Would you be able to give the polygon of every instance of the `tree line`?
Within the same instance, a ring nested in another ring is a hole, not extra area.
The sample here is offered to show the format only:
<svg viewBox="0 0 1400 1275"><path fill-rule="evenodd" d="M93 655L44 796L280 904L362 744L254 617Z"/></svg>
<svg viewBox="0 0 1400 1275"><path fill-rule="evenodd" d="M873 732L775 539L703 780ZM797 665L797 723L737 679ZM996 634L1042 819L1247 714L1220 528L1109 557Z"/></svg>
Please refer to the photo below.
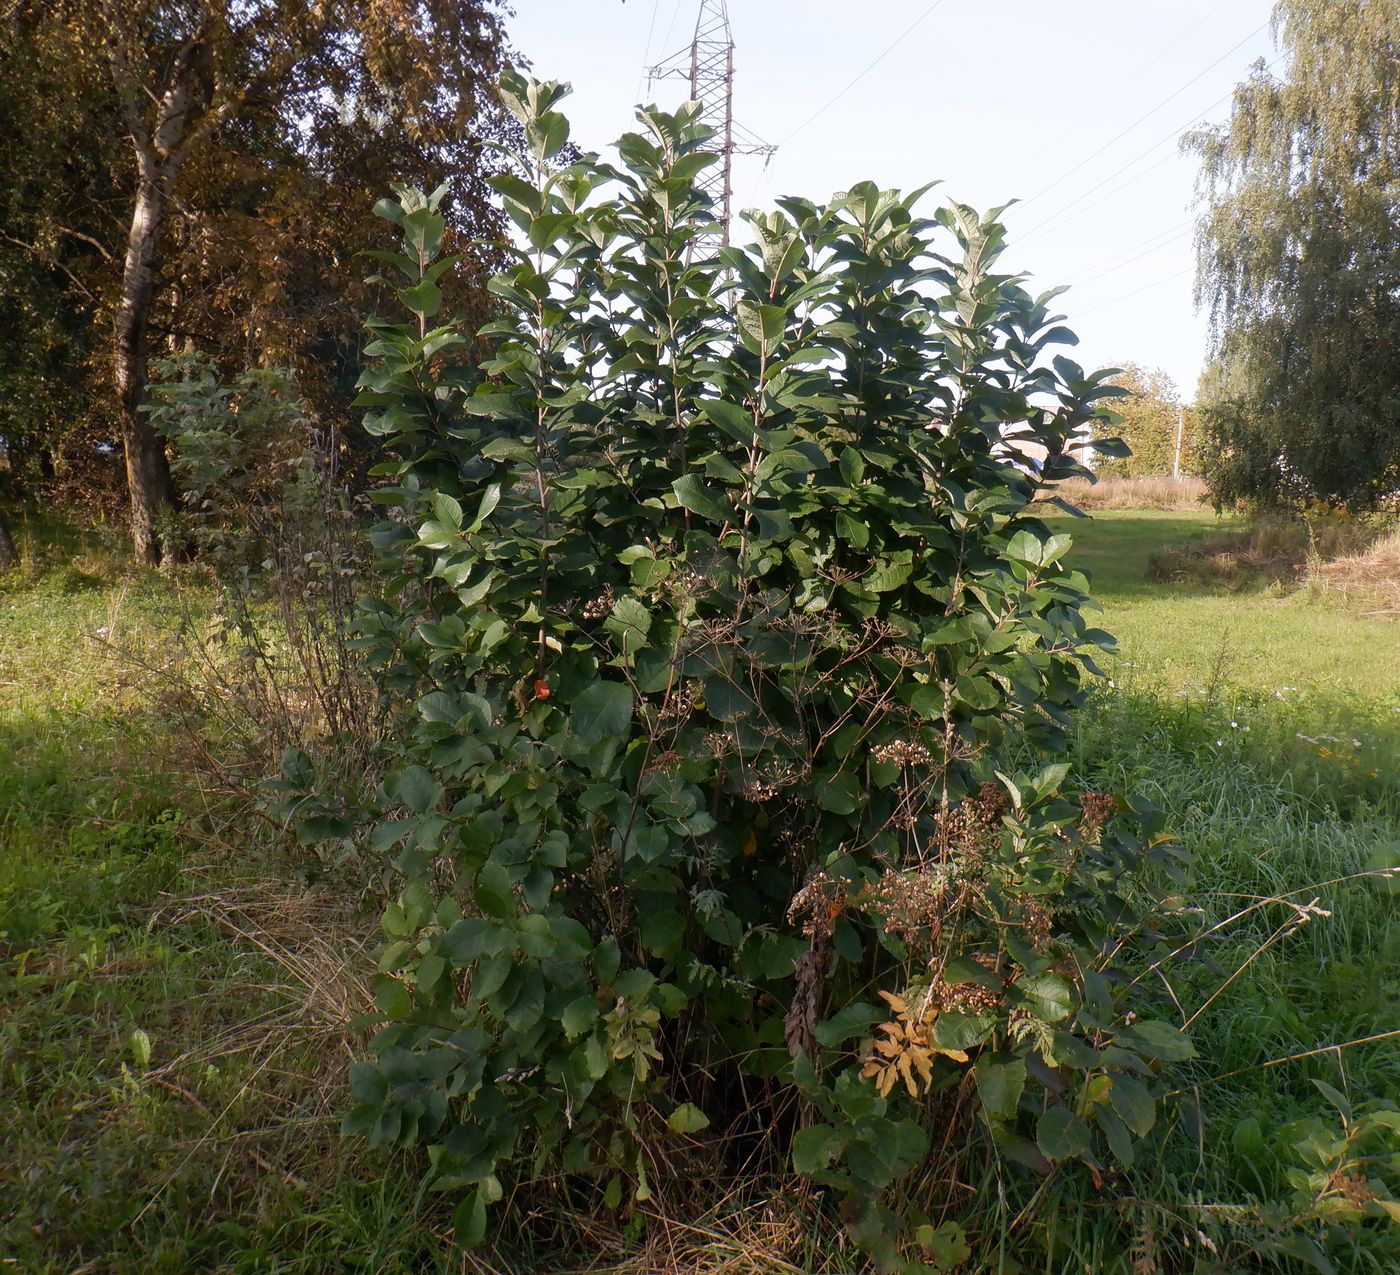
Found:
<svg viewBox="0 0 1400 1275"><path fill-rule="evenodd" d="M57 480L89 506L117 477L137 556L154 563L167 551L160 527L178 502L167 447L146 412L153 357L200 352L232 378L251 367L288 367L311 420L337 428L353 452L358 435L347 405L362 364L359 322L375 201L397 179L431 188L448 180L447 233L470 267L444 279L452 308L469 322L488 313L487 279L499 263L505 223L485 179L522 142L490 86L512 61L500 0L16 0L0 13L0 130L8 141L0 191L0 493L51 492ZM1400 486L1400 0L1278 0L1274 16L1281 70L1257 64L1237 90L1229 119L1183 140L1201 160L1198 299L1212 317L1212 350L1192 412L1162 374L1133 364L1124 369L1121 431L1137 453L1116 472L1202 472L1217 503L1380 505ZM0 513L0 564L15 554Z"/></svg>
<svg viewBox="0 0 1400 1275"><path fill-rule="evenodd" d="M145 412L153 356L198 349L231 370L274 364L289 367L314 416L349 425L347 405L360 368L361 255L373 242L371 207L394 179L451 183L447 230L455 246L474 245L448 286L462 312L482 316L502 222L484 180L515 128L490 87L511 57L496 0L33 0L20 0L0 14L0 129L7 139L7 162L0 180L0 426L10 482L110 472L120 451L134 547L141 560L158 563L164 551L160 521L178 502L165 446Z"/></svg>

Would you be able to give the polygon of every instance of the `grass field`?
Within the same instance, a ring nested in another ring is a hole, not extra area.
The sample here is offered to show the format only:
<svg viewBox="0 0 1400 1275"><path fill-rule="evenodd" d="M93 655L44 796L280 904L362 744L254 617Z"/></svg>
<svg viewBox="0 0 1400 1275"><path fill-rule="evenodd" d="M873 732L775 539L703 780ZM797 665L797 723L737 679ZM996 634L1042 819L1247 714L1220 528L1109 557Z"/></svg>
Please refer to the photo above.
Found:
<svg viewBox="0 0 1400 1275"><path fill-rule="evenodd" d="M1318 1118L1331 1134L1341 1127L1314 1082L1323 1081L1348 1096L1354 1109L1400 1106L1400 1048L1393 1033L1400 1033L1400 901L1375 879L1337 880L1400 861L1400 625L1359 617L1304 594L1211 592L1146 580L1148 554L1218 528L1212 514L1105 511L1088 523L1075 520L1075 559L1091 571L1105 626L1121 643L1106 669L1112 681L1082 721L1075 747L1082 767L1111 787L1145 794L1166 810L1196 862L1193 895L1211 925L1273 897L1219 934L1202 958L1171 976L1172 991L1197 1040L1201 1124L1195 1136L1172 1139L1147 1198L1171 1202L1182 1235L1194 1217L1221 1248L1233 1237L1239 1269L1255 1269L1276 1246L1296 1241L1260 1201L1289 1199L1288 1173L1302 1163L1293 1146L1320 1135L1297 1122ZM1336 1272L1400 1270L1400 1227L1368 1225L1331 1238L1328 1259ZM1300 922L1294 905L1314 902L1321 911ZM1296 1257L1297 1269L1320 1269Z"/></svg>
<svg viewBox="0 0 1400 1275"><path fill-rule="evenodd" d="M1104 510L1088 521L1066 518L1053 519L1056 528L1075 536L1077 563L1092 573L1095 592L1107 608L1104 626L1118 638L1122 653L1114 681L1170 692L1201 687L1208 680L1269 692L1288 687L1312 693L1358 694L1369 698L1400 697L1400 625L1370 620L1307 594L1262 587L1246 593L1148 581L1148 558L1154 551L1217 531L1243 526L1238 520L1202 512L1191 513L1148 510Z"/></svg>
<svg viewBox="0 0 1400 1275"><path fill-rule="evenodd" d="M75 1272L487 1270L465 1265L413 1203L416 1169L367 1156L336 1133L340 1088L374 926L326 891L312 891L205 832L152 702L181 624L208 603L198 589L124 569L110 544L63 544L0 589L0 1217L0 1270ZM1287 1222L1308 1204L1287 1175L1299 1167L1296 1145L1331 1146L1342 1121L1313 1082L1330 1084L1358 1111L1400 1101L1397 1037L1354 1043L1400 1030L1400 900L1359 872L1400 859L1400 625L1362 619L1315 598L1270 592L1220 594L1145 580L1149 553L1214 528L1210 514L1110 510L1070 528L1122 647L1072 743L1087 781L1144 794L1166 809L1197 862L1193 898L1211 922L1248 910L1166 978L1199 1047L1173 1133L1128 1200L1088 1192L1077 1209L1064 1202L1047 1220L1045 1274L1329 1269L1339 1273L1400 1271L1400 1227L1366 1226L1332 1234ZM1312 1258L1298 1246L1309 1231L1320 1246ZM715 1272L767 1269L716 1261Z"/></svg>
<svg viewBox="0 0 1400 1275"><path fill-rule="evenodd" d="M152 705L180 628L208 602L200 590L123 568L119 550L101 536L63 542L0 588L0 1272L429 1271L446 1246L414 1223L415 1175L359 1158L338 1134L340 1079L349 1060L348 1020L364 1009L362 933L373 933L372 922L346 917L339 902L262 871L206 836L193 817L198 801L177 779L168 724Z"/></svg>

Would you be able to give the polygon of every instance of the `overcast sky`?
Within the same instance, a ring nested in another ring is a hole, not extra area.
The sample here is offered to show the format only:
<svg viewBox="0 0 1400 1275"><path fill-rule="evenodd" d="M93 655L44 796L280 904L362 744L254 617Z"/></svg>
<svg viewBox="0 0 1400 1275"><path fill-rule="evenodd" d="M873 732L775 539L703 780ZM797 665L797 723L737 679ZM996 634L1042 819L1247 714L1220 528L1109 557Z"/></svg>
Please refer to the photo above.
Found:
<svg viewBox="0 0 1400 1275"><path fill-rule="evenodd" d="M1166 369L1191 399L1206 348L1205 321L1194 311L1192 221L1196 161L1177 150L1188 126L1227 117L1231 90L1257 58L1274 59L1269 0L786 0L728 0L736 53L735 119L748 131L780 147L771 160L735 159L735 207L764 205L789 192L820 199L863 178L904 189L940 179L927 199L952 198L982 208L1020 199L1006 215L1011 241L1005 264L1033 275L1033 286L1073 285L1059 303L1082 338L1076 357L1090 367L1134 361ZM571 81L575 94L564 104L580 146L600 150L633 124L633 107L643 99L672 107L686 95L682 81L661 79L649 87L642 69L690 44L700 0L516 0L511 39L539 77Z"/></svg>

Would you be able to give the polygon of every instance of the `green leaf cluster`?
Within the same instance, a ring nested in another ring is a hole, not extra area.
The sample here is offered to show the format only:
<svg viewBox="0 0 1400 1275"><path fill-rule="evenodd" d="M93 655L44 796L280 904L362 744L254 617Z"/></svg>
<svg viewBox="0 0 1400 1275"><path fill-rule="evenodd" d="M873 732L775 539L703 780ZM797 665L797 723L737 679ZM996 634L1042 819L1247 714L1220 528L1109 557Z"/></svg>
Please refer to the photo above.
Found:
<svg viewBox="0 0 1400 1275"><path fill-rule="evenodd" d="M401 232L405 321L376 318L359 400L381 444L383 592L364 603L359 645L400 717L371 838L404 882L383 916L378 1032L355 1072L351 1127L377 1145L426 1145L435 1187L460 1193L459 1234L474 1242L509 1185L557 1172L594 1188L607 1208L649 1196L655 1139L715 1141L754 1126L753 1094L769 1095L776 1147L804 1174L839 1191L852 1235L886 1266L921 1244L930 1259L959 1253L960 1232L911 1233L887 1194L923 1163L969 1068L998 1152L1038 1173L1065 1158L1126 1160L1152 1126L1157 1063L1190 1050L1174 1028L1125 1020L1112 963L1156 903L1143 869L1176 862L1150 811L1076 797L1066 764L1013 765L1011 757L1056 757L1105 635L1087 623L1088 585L1031 505L1044 483L1085 472L1071 447L1117 390L1055 350L1071 339L1044 297L1000 269L1001 224L954 203L925 219L911 196L861 183L822 206L797 197L749 215L754 244L714 248L712 208L696 180L714 157L696 106L641 111L613 166L591 156L563 164L562 86L508 77L502 90L532 146L519 171L494 180L518 234L513 263L490 283L501 315L474 335L490 356L466 363L467 335L437 311L441 198L404 187L380 210ZM1047 453L1039 476L1013 463L1017 438Z"/></svg>

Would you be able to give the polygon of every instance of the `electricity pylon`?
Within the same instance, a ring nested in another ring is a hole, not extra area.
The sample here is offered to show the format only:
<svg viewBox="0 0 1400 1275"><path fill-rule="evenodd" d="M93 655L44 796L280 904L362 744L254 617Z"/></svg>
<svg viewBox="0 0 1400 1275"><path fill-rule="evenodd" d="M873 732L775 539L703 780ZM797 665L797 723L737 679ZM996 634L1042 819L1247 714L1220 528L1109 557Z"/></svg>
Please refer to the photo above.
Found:
<svg viewBox="0 0 1400 1275"><path fill-rule="evenodd" d="M726 0L701 0L694 35L690 45L649 68L649 84L656 79L677 78L689 81L690 98L701 103L700 120L715 130L715 143L721 162L708 168L698 182L715 202L722 244L729 244L732 191L732 157L736 154L772 156L776 149L737 125L733 118L734 68L734 44L728 18Z"/></svg>

